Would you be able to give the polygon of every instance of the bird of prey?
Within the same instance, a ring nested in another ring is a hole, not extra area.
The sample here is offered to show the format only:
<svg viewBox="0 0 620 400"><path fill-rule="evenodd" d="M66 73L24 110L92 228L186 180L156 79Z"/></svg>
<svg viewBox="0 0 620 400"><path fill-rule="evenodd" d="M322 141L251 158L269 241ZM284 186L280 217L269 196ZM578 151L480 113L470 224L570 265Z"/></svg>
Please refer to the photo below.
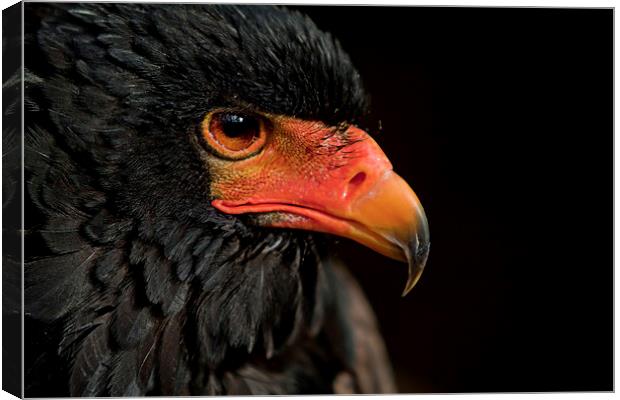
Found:
<svg viewBox="0 0 620 400"><path fill-rule="evenodd" d="M26 396L105 396L336 393L381 393L395 390L389 361L371 307L347 270L328 250L335 236L352 239L384 255L409 263L409 278L404 292L413 288L426 262L430 234L421 204L411 188L394 171L385 154L362 125L369 105L358 73L336 40L300 13L279 7L234 5L26 3L25 8L25 110L26 246L25 282Z"/></svg>

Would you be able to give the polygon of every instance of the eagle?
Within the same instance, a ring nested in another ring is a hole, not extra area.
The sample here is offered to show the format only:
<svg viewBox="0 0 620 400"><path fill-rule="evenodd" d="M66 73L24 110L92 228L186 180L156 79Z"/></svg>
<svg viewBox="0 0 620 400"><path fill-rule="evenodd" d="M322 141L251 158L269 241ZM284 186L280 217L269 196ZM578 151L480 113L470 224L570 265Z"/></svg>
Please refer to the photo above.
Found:
<svg viewBox="0 0 620 400"><path fill-rule="evenodd" d="M421 203L409 185L399 176L364 124L370 105L361 78L337 40L299 12L276 6L80 3L26 3L25 10L24 128L26 225L24 279L26 356L25 376L26 396L101 396L364 393L388 393L396 390L386 350L370 305L344 263L329 251L336 237L350 239L409 266L405 294L418 282L429 253L429 229Z"/></svg>

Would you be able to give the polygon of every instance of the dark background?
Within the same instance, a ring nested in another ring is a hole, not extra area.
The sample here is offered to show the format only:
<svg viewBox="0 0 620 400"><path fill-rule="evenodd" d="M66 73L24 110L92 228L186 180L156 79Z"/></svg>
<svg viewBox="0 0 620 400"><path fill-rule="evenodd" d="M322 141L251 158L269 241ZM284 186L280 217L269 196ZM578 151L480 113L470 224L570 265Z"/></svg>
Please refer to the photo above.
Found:
<svg viewBox="0 0 620 400"><path fill-rule="evenodd" d="M429 219L432 246L427 268L417 287L405 299L399 297L406 280L406 267L351 243L341 243L341 251L365 289L378 316L401 391L418 392L613 390L613 191L613 10L380 7L299 7L323 29L334 33L356 64L373 99L373 126L383 125L376 139L394 163L395 170L411 184L423 203Z"/></svg>

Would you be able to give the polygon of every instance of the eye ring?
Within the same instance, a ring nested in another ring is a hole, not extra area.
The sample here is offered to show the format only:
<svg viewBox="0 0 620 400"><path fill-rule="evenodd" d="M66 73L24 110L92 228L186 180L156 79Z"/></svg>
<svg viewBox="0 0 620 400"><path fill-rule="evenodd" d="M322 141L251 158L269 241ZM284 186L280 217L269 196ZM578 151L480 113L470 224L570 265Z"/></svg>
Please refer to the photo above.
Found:
<svg viewBox="0 0 620 400"><path fill-rule="evenodd" d="M229 110L218 110L210 113L205 117L201 125L201 135L208 147L220 157L232 160L238 160L248 158L260 152L265 144L267 137L267 124L264 118L258 115L241 111Z"/></svg>

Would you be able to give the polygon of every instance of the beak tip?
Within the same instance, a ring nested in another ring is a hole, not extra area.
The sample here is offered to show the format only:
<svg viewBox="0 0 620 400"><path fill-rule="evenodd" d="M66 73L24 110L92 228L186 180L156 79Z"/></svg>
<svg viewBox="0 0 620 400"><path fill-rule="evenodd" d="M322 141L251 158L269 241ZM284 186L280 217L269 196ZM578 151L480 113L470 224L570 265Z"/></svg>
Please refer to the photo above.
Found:
<svg viewBox="0 0 620 400"><path fill-rule="evenodd" d="M404 297L413 289L419 280L424 270L428 257L430 249L430 242L429 241L419 243L416 247L415 250L409 260L408 278L404 289L401 296Z"/></svg>

